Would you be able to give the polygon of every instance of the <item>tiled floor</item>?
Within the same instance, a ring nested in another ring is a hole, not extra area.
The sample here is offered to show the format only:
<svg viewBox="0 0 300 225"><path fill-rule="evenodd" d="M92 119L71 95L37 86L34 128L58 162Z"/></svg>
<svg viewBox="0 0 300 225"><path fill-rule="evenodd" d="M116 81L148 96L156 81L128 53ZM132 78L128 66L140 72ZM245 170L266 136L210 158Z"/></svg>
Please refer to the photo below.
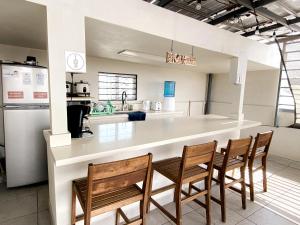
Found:
<svg viewBox="0 0 300 225"><path fill-rule="evenodd" d="M235 225L285 225L300 224L300 163L277 157L270 157L268 163L268 193L261 192L262 188L261 182L261 173L257 172L255 177L256 183L256 197L255 202L247 201L247 210L241 209L241 199L239 195L229 190L226 192L227 208L227 223L221 223L220 206L212 202L212 216L214 225ZM48 206L48 189L47 184L16 189L8 190L0 183L0 225L50 225ZM192 203L184 206L183 213L183 225L205 225L205 211L195 203ZM148 225L167 225L172 224L159 210L153 210L149 216ZM213 190L213 195L218 195L218 186L214 185ZM168 209L174 213L174 204L169 204Z"/></svg>

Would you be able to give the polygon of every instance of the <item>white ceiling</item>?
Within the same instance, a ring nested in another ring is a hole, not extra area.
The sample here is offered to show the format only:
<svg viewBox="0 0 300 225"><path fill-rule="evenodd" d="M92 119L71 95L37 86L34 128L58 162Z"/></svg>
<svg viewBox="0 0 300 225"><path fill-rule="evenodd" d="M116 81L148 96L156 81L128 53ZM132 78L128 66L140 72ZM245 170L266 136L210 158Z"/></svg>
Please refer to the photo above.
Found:
<svg viewBox="0 0 300 225"><path fill-rule="evenodd" d="M167 67L174 67L179 69L199 71L209 73L220 73L229 71L231 56L226 55L198 48L194 48L194 55L197 59L197 67L190 66L166 64L163 59L165 56L167 51L169 51L171 47L171 40L148 34L138 31L110 24L93 19L87 18L86 21L86 42L87 54L91 56L109 58L118 60L162 66ZM123 50L131 50L145 53L163 58L161 61L145 59L121 55L117 53ZM191 55L192 47L186 44L174 42L173 48L175 52L186 55ZM256 70L265 70L270 69L270 67L250 62L247 69L252 71Z"/></svg>
<svg viewBox="0 0 300 225"><path fill-rule="evenodd" d="M229 56L198 48L194 48L194 54L197 59L197 67L178 65L174 65L166 64L163 60L167 51L171 48L171 40L129 29L87 18L86 21L86 51L88 56L101 57L125 61L154 65L158 66L176 68L184 70L191 70L209 73L220 73L229 71L230 56ZM47 49L47 35L46 8L42 6L24 1L16 0L0 0L0 44L14 45L31 48L42 49ZM158 56L163 59L160 61L118 55L117 53L125 49L132 50ZM174 51L181 54L189 55L192 51L192 47L188 45L180 43L174 43ZM269 67L250 62L247 70L261 70L270 69Z"/></svg>
<svg viewBox="0 0 300 225"><path fill-rule="evenodd" d="M0 44L15 45L25 47L40 49L46 49L47 43L47 31L46 12L46 8L42 6L24 1L25 0L0 0Z"/></svg>

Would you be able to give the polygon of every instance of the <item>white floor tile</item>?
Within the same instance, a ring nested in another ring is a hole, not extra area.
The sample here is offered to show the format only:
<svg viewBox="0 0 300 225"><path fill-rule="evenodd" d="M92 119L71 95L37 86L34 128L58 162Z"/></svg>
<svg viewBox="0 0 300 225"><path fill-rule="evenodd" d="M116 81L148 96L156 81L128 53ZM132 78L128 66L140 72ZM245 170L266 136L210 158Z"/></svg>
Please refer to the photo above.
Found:
<svg viewBox="0 0 300 225"><path fill-rule="evenodd" d="M247 198L246 207L245 211L242 207L242 203L241 196L240 194L229 194L226 199L227 200L226 205L229 208L240 215L245 218L249 216L260 209L265 205L267 205L267 202L264 201L257 198L255 202L253 202L248 199Z"/></svg>
<svg viewBox="0 0 300 225"><path fill-rule="evenodd" d="M201 215L201 214L195 212L191 212L189 213L184 215L182 219L183 219L183 225L206 225L206 218Z"/></svg>
<svg viewBox="0 0 300 225"><path fill-rule="evenodd" d="M272 154L268 156L268 160L271 161L273 161L283 165L289 166L289 165L292 161L288 159L280 157L281 156L272 155Z"/></svg>
<svg viewBox="0 0 300 225"><path fill-rule="evenodd" d="M300 224L300 163L273 156L268 163L268 192L262 192L262 173L258 171L255 175L255 202L249 201L249 190L247 187L247 209L243 210L241 204L241 198L240 194L227 189L226 194L227 222L223 223L221 220L221 210L218 204L212 202L212 225L285 225ZM48 192L48 186L44 185L20 188L16 188L7 190L3 184L0 184L0 225L50 225L50 217L48 209L48 203L49 199ZM193 202L183 206L183 225L206 225L205 213L205 209ZM148 216L148 225L167 225L174 224L160 211L157 209L152 211ZM219 198L219 186L213 182L212 192L213 196ZM164 207L175 216L175 203L170 203ZM204 203L204 196L200 200Z"/></svg>
<svg viewBox="0 0 300 225"><path fill-rule="evenodd" d="M13 188L7 189L5 183L1 183L0 186L0 205L2 201L14 200L19 199L26 196L36 194L37 191L36 186L32 186L17 188Z"/></svg>
<svg viewBox="0 0 300 225"><path fill-rule="evenodd" d="M170 203L166 205L163 207L167 210L174 216L176 215L176 210L175 203ZM183 205L182 208L182 215L184 215L193 211L194 209L189 206L186 204L187 205ZM163 214L168 220L170 220L167 216Z"/></svg>
<svg viewBox="0 0 300 225"><path fill-rule="evenodd" d="M162 214L158 209L154 209L156 210L151 211L147 218L147 225L160 225L164 224L168 222L167 218L163 215Z"/></svg>
<svg viewBox="0 0 300 225"><path fill-rule="evenodd" d="M300 171L300 162L294 161L292 161L289 165L289 167L296 168L294 169L299 169Z"/></svg>
<svg viewBox="0 0 300 225"><path fill-rule="evenodd" d="M1 221L1 225L37 225L37 214L35 213L36 214L32 214L21 217L16 218L12 219L2 222Z"/></svg>
<svg viewBox="0 0 300 225"><path fill-rule="evenodd" d="M212 202L211 211L211 213L212 221L217 225L221 224L226 225L234 225L240 222L245 219L237 213L229 208L226 208L226 223L223 223L221 220L221 206L216 203ZM201 207L201 208L195 210L199 213L204 217L205 217L206 213L205 209Z"/></svg>
<svg viewBox="0 0 300 225"><path fill-rule="evenodd" d="M51 223L50 214L48 210L44 210L46 211L42 211L38 212L38 225L51 225Z"/></svg>
<svg viewBox="0 0 300 225"><path fill-rule="evenodd" d="M37 189L38 203L38 211L43 211L48 209L49 207L49 190L48 185L44 185L42 186Z"/></svg>
<svg viewBox="0 0 300 225"><path fill-rule="evenodd" d="M16 199L12 199L5 201L1 201L0 204L0 223L7 220L27 215L32 214L37 212L37 197L34 193L34 195L30 195L23 197L17 197Z"/></svg>
<svg viewBox="0 0 300 225"><path fill-rule="evenodd" d="M246 219L237 224L238 225L254 225L256 224L252 222Z"/></svg>
<svg viewBox="0 0 300 225"><path fill-rule="evenodd" d="M258 225L294 225L296 224L278 215L270 210L264 208L260 210L248 217L247 219L253 222Z"/></svg>

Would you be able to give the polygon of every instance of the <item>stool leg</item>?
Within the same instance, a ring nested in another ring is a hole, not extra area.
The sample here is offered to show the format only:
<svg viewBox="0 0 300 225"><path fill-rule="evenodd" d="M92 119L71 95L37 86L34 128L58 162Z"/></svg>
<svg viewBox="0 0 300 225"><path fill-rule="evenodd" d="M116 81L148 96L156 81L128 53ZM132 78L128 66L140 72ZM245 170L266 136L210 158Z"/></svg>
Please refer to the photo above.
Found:
<svg viewBox="0 0 300 225"><path fill-rule="evenodd" d="M153 186L152 188L154 169L151 169L150 177L149 188L149 194L147 204L147 212L148 214L150 210L150 206L151 202L150 200L152 191Z"/></svg>
<svg viewBox="0 0 300 225"><path fill-rule="evenodd" d="M192 191L192 182L189 183L188 194L191 195Z"/></svg>
<svg viewBox="0 0 300 225"><path fill-rule="evenodd" d="M206 207L206 217L207 225L211 225L211 214L210 216L211 205L210 196L211 186L209 177L206 177L205 180L205 189L207 190L207 194L205 195Z"/></svg>
<svg viewBox="0 0 300 225"><path fill-rule="evenodd" d="M267 158L265 157L262 158L263 172L263 188L264 192L267 192L267 167L266 169Z"/></svg>
<svg viewBox="0 0 300 225"><path fill-rule="evenodd" d="M140 215L141 213L140 217L142 218L142 225L146 225L146 221L147 217L146 219L148 205L146 201L145 203L144 199L143 201L140 201Z"/></svg>
<svg viewBox="0 0 300 225"><path fill-rule="evenodd" d="M254 201L254 185L253 170L253 164L251 163L250 162L248 168L249 172L248 170L249 174L250 192L250 200L253 201Z"/></svg>
<svg viewBox="0 0 300 225"><path fill-rule="evenodd" d="M119 225L120 221L120 216L119 209L117 209L116 212L116 219L115 224L118 225Z"/></svg>
<svg viewBox="0 0 300 225"><path fill-rule="evenodd" d="M241 167L240 170L242 180L241 185L241 190L242 204L242 208L245 209L246 209L246 191L245 176L245 168L243 167Z"/></svg>
<svg viewBox="0 0 300 225"><path fill-rule="evenodd" d="M174 194L176 201L175 199L176 203L176 225L182 225L182 215L181 200L181 187L176 187L175 190L175 194Z"/></svg>
<svg viewBox="0 0 300 225"><path fill-rule="evenodd" d="M220 173L220 192L221 208L222 222L226 222L226 207L225 190L225 173Z"/></svg>
<svg viewBox="0 0 300 225"><path fill-rule="evenodd" d="M74 225L76 224L76 194L74 184L72 184L72 202L71 217L71 224Z"/></svg>

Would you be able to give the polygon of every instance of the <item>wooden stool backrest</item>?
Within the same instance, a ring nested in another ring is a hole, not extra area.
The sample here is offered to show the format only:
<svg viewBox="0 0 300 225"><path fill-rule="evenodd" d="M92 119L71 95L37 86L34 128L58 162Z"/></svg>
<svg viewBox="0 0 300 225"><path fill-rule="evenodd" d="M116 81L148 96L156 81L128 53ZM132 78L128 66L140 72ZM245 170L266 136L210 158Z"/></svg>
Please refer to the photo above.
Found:
<svg viewBox="0 0 300 225"><path fill-rule="evenodd" d="M152 154L150 153L146 155L129 159L118 161L100 164L89 164L88 169L88 177L87 200L87 205L89 199L91 200L92 196L96 194L101 194L109 192L130 186L139 182L143 182L143 193L148 193L149 184L150 180L150 176L152 163Z"/></svg>
<svg viewBox="0 0 300 225"><path fill-rule="evenodd" d="M181 169L182 173L181 176L183 176L185 170L197 165L206 164L207 166L206 171L208 171L210 175L211 174L213 170L213 162L217 146L217 141L213 141L208 143L196 145L188 146L184 146L184 148L182 158Z"/></svg>
<svg viewBox="0 0 300 225"><path fill-rule="evenodd" d="M273 135L274 132L272 130L267 132L261 133L257 133L251 154L251 159L254 159L256 154L257 149L262 148L264 147L264 151L267 155L270 147Z"/></svg>
<svg viewBox="0 0 300 225"><path fill-rule="evenodd" d="M227 146L225 153L225 155L222 167L225 169L230 159L238 158L239 159L244 163L244 167L246 165L250 149L253 137L251 135L249 138L245 138L241 139L233 140L230 139Z"/></svg>

